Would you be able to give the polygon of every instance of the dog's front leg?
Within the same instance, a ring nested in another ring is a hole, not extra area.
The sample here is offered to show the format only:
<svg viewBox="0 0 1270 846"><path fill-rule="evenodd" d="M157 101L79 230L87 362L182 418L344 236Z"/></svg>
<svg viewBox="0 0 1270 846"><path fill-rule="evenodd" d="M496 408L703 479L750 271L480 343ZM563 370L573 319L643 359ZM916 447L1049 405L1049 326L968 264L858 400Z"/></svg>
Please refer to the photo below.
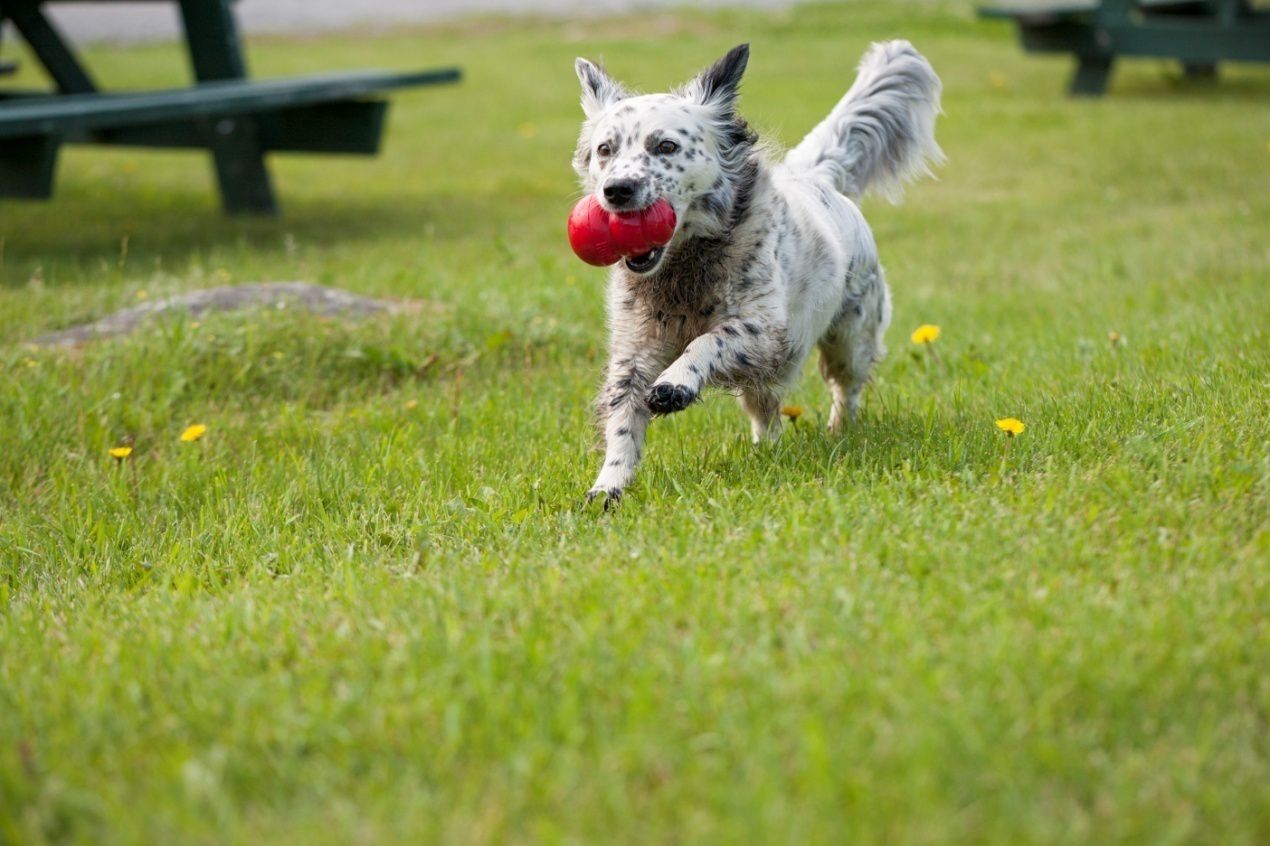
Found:
<svg viewBox="0 0 1270 846"><path fill-rule="evenodd" d="M706 386L712 383L761 385L769 381L780 364L782 347L778 339L784 335L765 322L754 319L725 321L709 332L694 339L685 349L681 356L659 375L647 394L647 403L653 414L669 414L682 410L695 401Z"/></svg>
<svg viewBox="0 0 1270 846"><path fill-rule="evenodd" d="M607 371L605 384L598 401L598 410L605 437L605 455L603 465L587 496L588 503L600 496L604 498L606 510L621 497L622 493L632 480L641 457L646 433L651 414L644 395L654 375L665 362L665 358L657 359L636 350L633 346L624 350L615 349Z"/></svg>

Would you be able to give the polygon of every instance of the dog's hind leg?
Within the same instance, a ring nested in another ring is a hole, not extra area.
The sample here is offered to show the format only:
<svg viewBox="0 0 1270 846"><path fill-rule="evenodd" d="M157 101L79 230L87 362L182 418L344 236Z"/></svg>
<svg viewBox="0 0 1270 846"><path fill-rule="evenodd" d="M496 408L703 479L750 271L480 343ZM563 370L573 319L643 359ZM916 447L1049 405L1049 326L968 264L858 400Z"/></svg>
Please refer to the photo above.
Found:
<svg viewBox="0 0 1270 846"><path fill-rule="evenodd" d="M765 440L776 441L781 434L782 422L780 414L781 402L779 394L767 387L752 387L743 390L739 398L742 407L750 417L753 442L757 444Z"/></svg>
<svg viewBox="0 0 1270 846"><path fill-rule="evenodd" d="M889 293L879 269L860 296L848 296L834 322L819 342L821 373L830 389L832 404L828 426L831 432L838 433L846 422L856 420L863 390L875 363L886 354L883 337L891 316L891 306Z"/></svg>

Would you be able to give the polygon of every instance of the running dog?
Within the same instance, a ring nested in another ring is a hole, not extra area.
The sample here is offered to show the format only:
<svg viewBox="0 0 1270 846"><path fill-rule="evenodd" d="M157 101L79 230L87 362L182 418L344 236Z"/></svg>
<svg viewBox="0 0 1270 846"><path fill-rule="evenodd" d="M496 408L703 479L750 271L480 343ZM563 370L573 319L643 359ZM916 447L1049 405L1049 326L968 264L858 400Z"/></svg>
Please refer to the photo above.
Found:
<svg viewBox="0 0 1270 846"><path fill-rule="evenodd" d="M608 284L610 355L598 408L606 449L603 465L586 499L615 503L633 479L651 417L683 411L710 385L736 392L750 420L755 443L780 436L782 401L814 346L820 350L820 370L833 397L828 426L834 432L855 415L872 366L886 353L882 338L891 318L891 300L870 229L856 203L865 193L878 192L896 200L904 181L926 174L944 158L933 136L942 84L926 59L904 40L874 44L861 61L855 83L823 122L782 158L759 146L757 135L737 112L738 88L749 58L749 45L739 45L683 88L670 93L634 96L596 64L580 58L576 61L585 118L572 164L585 188L608 212L638 212L664 197L678 216L675 233L669 244L616 263Z"/></svg>

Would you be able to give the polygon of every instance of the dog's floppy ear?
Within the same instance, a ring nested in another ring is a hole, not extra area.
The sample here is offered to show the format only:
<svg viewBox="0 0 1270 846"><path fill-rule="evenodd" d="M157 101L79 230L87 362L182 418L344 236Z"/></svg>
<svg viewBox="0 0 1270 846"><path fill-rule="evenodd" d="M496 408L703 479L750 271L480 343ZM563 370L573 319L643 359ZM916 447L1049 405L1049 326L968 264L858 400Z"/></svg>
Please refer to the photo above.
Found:
<svg viewBox="0 0 1270 846"><path fill-rule="evenodd" d="M749 44L741 44L731 50L695 79L689 83L685 92L687 97L704 105L716 107L726 115L734 111L740 82L747 66L750 50Z"/></svg>
<svg viewBox="0 0 1270 846"><path fill-rule="evenodd" d="M579 56L575 61L575 70L581 83L582 93L581 103L586 117L592 117L614 103L626 97L627 94L622 85L613 79L599 66Z"/></svg>

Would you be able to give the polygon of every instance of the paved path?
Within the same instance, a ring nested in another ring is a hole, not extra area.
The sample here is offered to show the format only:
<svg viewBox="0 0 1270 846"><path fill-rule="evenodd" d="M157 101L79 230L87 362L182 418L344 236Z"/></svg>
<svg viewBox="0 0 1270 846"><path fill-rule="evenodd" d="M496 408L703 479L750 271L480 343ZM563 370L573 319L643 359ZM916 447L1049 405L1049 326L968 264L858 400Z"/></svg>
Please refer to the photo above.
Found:
<svg viewBox="0 0 1270 846"><path fill-rule="evenodd" d="M248 33L310 33L354 27L381 29L398 23L422 23L478 15L503 14L527 14L556 17L605 15L655 7L666 8L689 5L682 0L480 0L294 0L241 0L237 5L239 22ZM56 21L74 41L134 42L172 39L178 33L178 19L174 3L60 3L49 6ZM751 6L772 8L791 5L790 0L697 0L693 6Z"/></svg>

